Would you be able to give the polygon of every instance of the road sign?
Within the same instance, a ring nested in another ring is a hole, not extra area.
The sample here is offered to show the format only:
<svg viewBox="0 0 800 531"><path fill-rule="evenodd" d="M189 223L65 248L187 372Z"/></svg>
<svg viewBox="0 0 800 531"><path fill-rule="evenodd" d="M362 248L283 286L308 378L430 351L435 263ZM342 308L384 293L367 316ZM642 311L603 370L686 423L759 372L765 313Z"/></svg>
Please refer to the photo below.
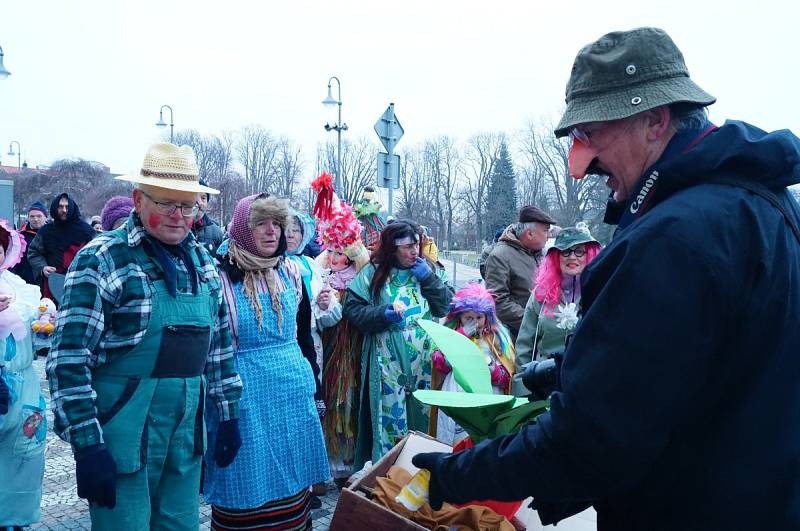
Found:
<svg viewBox="0 0 800 531"><path fill-rule="evenodd" d="M400 182L400 155L391 155L379 151L377 159L377 185L384 188L395 189L399 188Z"/></svg>
<svg viewBox="0 0 800 531"><path fill-rule="evenodd" d="M392 154L397 143L404 134L404 130L395 115L393 102L389 106L375 124L374 128L388 154Z"/></svg>

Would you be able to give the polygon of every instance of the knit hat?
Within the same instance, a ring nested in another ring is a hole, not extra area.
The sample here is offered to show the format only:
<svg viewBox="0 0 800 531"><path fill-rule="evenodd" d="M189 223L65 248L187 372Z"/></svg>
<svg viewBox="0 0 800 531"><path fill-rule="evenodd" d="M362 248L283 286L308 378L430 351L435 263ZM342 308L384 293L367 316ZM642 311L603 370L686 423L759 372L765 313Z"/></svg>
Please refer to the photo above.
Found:
<svg viewBox="0 0 800 531"><path fill-rule="evenodd" d="M47 218L48 214L48 209L45 204L41 201L40 200L36 200L36 201L32 203L28 209L28 212L35 210L42 212Z"/></svg>
<svg viewBox="0 0 800 531"><path fill-rule="evenodd" d="M134 206L132 199L127 196L114 196L107 201L103 207L100 216L102 227L104 231L108 231L112 230L115 223L122 218L128 217Z"/></svg>

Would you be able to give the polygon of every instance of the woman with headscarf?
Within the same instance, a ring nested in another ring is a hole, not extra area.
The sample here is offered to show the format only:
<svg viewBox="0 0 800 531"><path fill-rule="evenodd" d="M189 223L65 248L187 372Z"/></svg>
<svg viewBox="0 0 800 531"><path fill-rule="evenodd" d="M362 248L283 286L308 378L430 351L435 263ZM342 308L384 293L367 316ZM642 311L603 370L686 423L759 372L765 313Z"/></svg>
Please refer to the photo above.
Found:
<svg viewBox="0 0 800 531"><path fill-rule="evenodd" d="M243 198L235 208L229 239L217 250L222 257L221 275L234 343L236 364L243 383L239 424L243 446L229 468L218 468L212 459L208 459L203 493L212 507L212 529L271 529L292 530L311 529L309 487L330 478L322 431L314 399L316 387L313 367L316 363L310 331L310 303L299 269L294 261L285 260L288 208L285 200L264 193ZM209 432L209 447L213 448L218 422L214 408L207 409Z"/></svg>
<svg viewBox="0 0 800 531"><path fill-rule="evenodd" d="M512 383L512 394L526 397L530 392L522 383L525 366L533 360L547 359L565 350L567 338L577 323L581 297L580 278L583 271L601 251L601 245L592 236L585 223L579 223L576 227L564 228L557 235L552 246L548 249L536 276L533 291L526 306L516 345L516 373Z"/></svg>
<svg viewBox="0 0 800 531"><path fill-rule="evenodd" d="M419 227L413 222L400 220L389 224L382 231L378 248L374 251L370 262L349 285L344 313L364 335L361 359L361 401L356 452L356 468L368 460L376 461L393 447L410 430L428 431L428 408L410 397L414 390L431 388L431 353L434 345L416 321L446 316L453 292L444 279L444 273L428 260L421 258Z"/></svg>
<svg viewBox="0 0 800 531"><path fill-rule="evenodd" d="M34 358L31 339L30 326L39 305L40 295L39 288L27 283L8 269L19 263L25 249L25 239L0 220L0 479L0 529L19 528L33 524L39 520L46 436L46 403L41 391L40 380L32 364Z"/></svg>

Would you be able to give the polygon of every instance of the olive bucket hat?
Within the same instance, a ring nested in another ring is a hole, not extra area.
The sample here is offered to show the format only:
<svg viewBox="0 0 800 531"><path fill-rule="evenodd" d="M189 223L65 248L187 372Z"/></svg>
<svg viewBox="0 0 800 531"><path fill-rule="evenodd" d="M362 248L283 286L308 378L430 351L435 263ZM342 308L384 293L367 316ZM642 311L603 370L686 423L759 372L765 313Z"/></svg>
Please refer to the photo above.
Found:
<svg viewBox="0 0 800 531"><path fill-rule="evenodd" d="M587 226L580 222L576 227L563 228L556 238L551 248L563 251L577 245L591 243L600 243L593 238Z"/></svg>
<svg viewBox="0 0 800 531"><path fill-rule="evenodd" d="M664 105L682 102L699 104L705 106L712 104L717 100L702 89L691 80L682 54L670 37L662 29L646 27L623 32L613 32L582 48L575 59L566 89L566 109L554 132L557 137L566 136L574 126L585 123L618 120Z"/></svg>

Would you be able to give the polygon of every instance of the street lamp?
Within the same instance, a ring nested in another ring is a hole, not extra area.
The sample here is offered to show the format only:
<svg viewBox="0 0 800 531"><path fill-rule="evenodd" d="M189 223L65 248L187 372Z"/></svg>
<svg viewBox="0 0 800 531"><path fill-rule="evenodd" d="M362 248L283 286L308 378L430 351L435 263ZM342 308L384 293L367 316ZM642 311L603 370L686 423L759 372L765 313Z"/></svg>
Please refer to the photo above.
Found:
<svg viewBox="0 0 800 531"><path fill-rule="evenodd" d="M3 51L1 46L0 49L0 80L2 79L6 79L11 73L4 67L3 60L3 55L4 57Z"/></svg>
<svg viewBox="0 0 800 531"><path fill-rule="evenodd" d="M170 130L170 142L173 143L174 119L173 113L173 109L168 105L162 105L162 106L159 112L159 121L154 124L158 127L165 127L169 124ZM170 116L170 124L165 123L163 119L163 111L165 108L169 110Z"/></svg>
<svg viewBox="0 0 800 531"><path fill-rule="evenodd" d="M17 152L16 154L18 158L18 169L22 170L21 169L21 146L19 142L15 140L12 140L9 145L9 149L8 154L10 156L14 156L15 154L13 150L13 144L16 143L17 145Z"/></svg>
<svg viewBox="0 0 800 531"><path fill-rule="evenodd" d="M342 123L341 112L342 108L341 93L341 86L340 81L336 76L332 76L328 82L328 93L326 98L322 101L323 105L331 107L337 104L338 108L338 120L336 124L332 125L326 123L324 127L327 132L333 130L337 132L337 159L336 168L334 174L334 188L339 194L344 192L340 189L341 179L341 132L348 129L347 124ZM332 88L331 83L334 79L337 83L338 95L338 99L334 99L332 95Z"/></svg>

